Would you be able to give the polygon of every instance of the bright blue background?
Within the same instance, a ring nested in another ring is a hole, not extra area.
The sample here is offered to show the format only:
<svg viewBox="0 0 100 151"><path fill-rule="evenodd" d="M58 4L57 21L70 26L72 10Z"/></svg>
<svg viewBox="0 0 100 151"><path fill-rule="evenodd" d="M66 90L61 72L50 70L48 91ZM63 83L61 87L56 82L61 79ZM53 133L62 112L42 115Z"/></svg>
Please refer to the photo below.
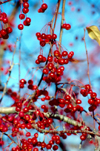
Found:
<svg viewBox="0 0 100 151"><path fill-rule="evenodd" d="M21 66L20 77L20 78L24 78L27 80L31 79L33 77L34 84L37 84L39 79L41 78L41 70L35 71L37 70L32 69L32 67L38 66L34 63L40 51L40 48L39 43L35 35L37 31L38 32L42 29L44 25L51 21L54 12L56 7L57 0L51 0L45 1L47 0L43 1L48 4L48 9L44 12L46 13L38 13L38 11L37 11L41 4L41 1L36 1L29 0L30 7L29 10L30 10L26 17L31 17L31 25L28 27L24 27L24 31L23 29L22 34L21 40L17 42L17 48L16 53L14 57L14 63L18 63L19 61L19 45L21 41ZM72 0L72 5L69 5L69 1L66 1L65 18L66 23L72 24L71 25L71 30L68 31L64 30L63 31L62 45L70 52L70 51L74 51L74 58L79 59L86 59L86 53L85 49L84 42L82 39L84 35L84 28L88 26L95 25L100 29L100 10L99 5L100 7L100 2L95 0ZM100 75L100 54L98 50L100 50L100 48L97 42L93 40L91 40L86 31L86 43L89 56L90 73L90 77L93 88L93 89L96 93L97 92L99 98L100 96L100 81L99 83ZM85 60L85 62L77 64L72 63L68 64L65 68L66 70L64 74L66 81L70 76L71 80L77 80L81 81L85 84L90 83L88 82L87 69L87 63ZM15 65L12 71L11 77L12 77L9 82L7 87L12 89L14 91L18 92L18 75L19 77L18 69L18 65ZM13 45L16 41L16 38L20 39L19 38L22 32L18 30L17 27L20 22L20 19L18 18L21 9L19 8L14 21L16 29L14 27L13 32L8 40L8 43L12 43ZM71 135L73 136L68 136L66 140L64 140L64 142L69 149L69 150L78 151L77 147L76 145L76 149L70 145L69 144L79 145L80 141L80 140L79 136L77 136ZM4 53L3 60L4 60L3 67L7 68L9 64L5 63L7 60L11 61L13 53L8 51L7 49ZM12 5L13 1L10 2L5 4L3 4L3 8L1 5L2 12L3 10L9 15L10 15L14 6ZM13 102L13 100L7 96L6 95L3 99L1 106L10 106ZM59 35L61 19L61 15L58 15L58 18L55 31L58 37L57 39L59 42ZM87 102L88 98L84 98L80 96L79 96L82 100L82 106L88 111L89 104L88 106ZM46 45L43 49L43 53L46 57L47 56L49 49L49 45ZM8 77L6 74L6 77L3 71L2 76L2 84L4 85ZM27 87L20 91L22 96L25 92L29 93L33 93L32 92L31 90L27 90ZM54 93L54 85L50 90L50 94L53 95ZM45 87L45 83L42 83L40 87L41 88ZM86 144L86 149L81 149L81 151L85 150L89 150ZM87 118L90 123L93 124L92 120ZM43 140L42 136L41 134L40 139L41 141ZM84 114L81 115L83 115L83 119L86 119ZM61 13L61 11L62 5L59 12ZM39 103L35 104L39 106L40 107ZM92 150L95 147L91 146ZM78 37L77 41L76 37ZM95 62L93 60L94 58ZM42 104L44 103L40 102ZM99 109L98 112L99 114Z"/></svg>

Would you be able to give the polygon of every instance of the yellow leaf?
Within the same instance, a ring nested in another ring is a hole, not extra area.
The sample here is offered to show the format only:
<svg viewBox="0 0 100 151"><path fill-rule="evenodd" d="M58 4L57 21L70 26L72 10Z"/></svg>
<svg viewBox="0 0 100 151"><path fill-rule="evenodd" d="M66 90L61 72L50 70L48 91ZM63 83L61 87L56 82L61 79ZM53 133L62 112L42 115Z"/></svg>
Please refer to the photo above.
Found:
<svg viewBox="0 0 100 151"><path fill-rule="evenodd" d="M86 28L88 32L89 37L92 39L96 40L100 46L100 32L97 26L91 26Z"/></svg>

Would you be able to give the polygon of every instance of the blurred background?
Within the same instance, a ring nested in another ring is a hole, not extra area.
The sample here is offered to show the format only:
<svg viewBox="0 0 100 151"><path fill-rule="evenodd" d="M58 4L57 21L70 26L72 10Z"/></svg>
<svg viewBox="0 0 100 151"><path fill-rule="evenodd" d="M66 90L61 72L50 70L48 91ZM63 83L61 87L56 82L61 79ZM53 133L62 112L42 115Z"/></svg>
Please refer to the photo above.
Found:
<svg viewBox="0 0 100 151"><path fill-rule="evenodd" d="M45 47L41 48L35 34L41 31L45 32L47 26L44 27L47 23L51 21L54 14L56 8L57 0L44 0L44 3L47 3L48 9L43 13L38 13L38 10L42 4L42 0L29 0L29 11L26 16L31 18L31 22L30 26L24 26L24 30L20 31L17 27L19 23L24 23L19 19L19 15L21 12L21 8L17 0L11 1L0 6L1 12L5 12L9 16L13 18L13 22L12 26L14 31L10 34L9 39L5 40L0 39L0 52L1 50L0 65L1 70L0 73L0 87L4 87L9 75L8 72L9 66L12 59L13 54L16 44L16 52L14 55L14 63L16 64L13 68L11 73L11 77L7 85L7 89L10 88L15 92L19 92L19 72L18 68L19 58L20 56L20 79L24 78L27 82L29 79L33 79L34 85L37 84L40 79L42 74L41 69L37 70L38 65L35 64L35 61L41 50L42 49L44 56L47 56L49 51L50 46L47 44ZM67 31L68 30L63 29L62 45L63 49L74 52L74 58L81 60L86 60L86 52L83 38L84 34L84 29L89 26L96 25L100 30L100 1L96 0L74 0L70 1L66 1L65 12L65 22L71 25L71 29ZM97 97L100 98L100 47L96 41L89 38L87 31L86 30L85 36L89 59L89 64L90 78L93 90L97 93ZM62 82L68 81L72 81L77 84L79 83L88 84L89 82L87 74L87 61L82 62L77 62L79 63L71 62L65 66L65 70L64 75ZM73 135L69 136L64 140L62 138L62 146L64 146L64 150L60 145L59 151L63 150L64 151L73 151L84 150L89 151L91 146L91 150L95 149L92 144L88 145L89 141L83 141L81 150L79 148L80 142L80 134L77 136ZM57 34L57 40L59 41L60 28L61 22L61 18L62 4L60 8L56 26L55 30L55 34ZM7 95L5 95L0 106L11 106L14 101ZM89 106L87 102L88 97L85 98L78 94L78 98L82 99L82 104L83 108L87 111ZM89 126L93 127L93 120L89 117L82 113L83 118ZM21 90L21 95L22 97L25 93L32 94L32 90L28 90L27 86ZM49 90L51 96L52 94L53 96L55 87L53 84ZM43 89L46 85L43 81L39 89ZM43 103L39 101L35 103L39 108ZM39 134L40 141L44 140L43 139L43 134ZM5 139L8 144L9 142L8 138L4 136L4 141ZM99 107L95 110L99 114L100 112ZM2 28L2 24L0 24L0 29ZM0 95L2 96L2 91L0 91ZM16 9L15 14L12 12ZM77 93L80 91L76 89ZM61 123L57 123L58 126ZM67 87L66 85L63 87ZM7 146L7 144L4 145ZM55 126L56 128L56 123ZM60 131L60 126L59 129Z"/></svg>

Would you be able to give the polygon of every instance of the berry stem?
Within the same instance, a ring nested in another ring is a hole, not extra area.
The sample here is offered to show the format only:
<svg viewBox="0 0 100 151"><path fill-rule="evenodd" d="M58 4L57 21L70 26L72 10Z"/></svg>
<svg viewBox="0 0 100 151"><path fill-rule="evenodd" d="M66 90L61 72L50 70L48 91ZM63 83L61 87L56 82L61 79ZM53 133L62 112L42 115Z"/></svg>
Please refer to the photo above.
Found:
<svg viewBox="0 0 100 151"><path fill-rule="evenodd" d="M59 44L59 52L61 52L61 43L62 39L63 29L62 27L64 19L65 9L65 4L66 0L63 0L62 11L62 17L61 22L60 31Z"/></svg>
<svg viewBox="0 0 100 151"><path fill-rule="evenodd" d="M87 71L88 79L89 79L89 83L91 87L92 90L92 88L90 79L89 66L89 62L88 53L86 45L85 37L85 33L86 29L84 29L84 41L86 53L87 61L87 69L88 67Z"/></svg>

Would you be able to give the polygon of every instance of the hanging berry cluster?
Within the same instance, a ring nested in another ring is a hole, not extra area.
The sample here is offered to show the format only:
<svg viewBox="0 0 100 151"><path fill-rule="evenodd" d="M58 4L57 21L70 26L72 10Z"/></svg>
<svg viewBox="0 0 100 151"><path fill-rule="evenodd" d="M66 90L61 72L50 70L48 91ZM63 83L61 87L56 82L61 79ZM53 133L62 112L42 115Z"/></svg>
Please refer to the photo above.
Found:
<svg viewBox="0 0 100 151"><path fill-rule="evenodd" d="M43 33L42 34L39 32L37 32L36 34L38 41L39 39L40 45L40 46L44 47L46 44L47 43L51 43L49 42L54 43L55 43L55 41L57 37L57 35L56 34L52 34L51 36L51 34L47 34Z"/></svg>
<svg viewBox="0 0 100 151"><path fill-rule="evenodd" d="M62 26L62 28L67 30L71 29L71 25L69 24L64 23Z"/></svg>
<svg viewBox="0 0 100 151"><path fill-rule="evenodd" d="M9 38L9 34L12 33L12 28L8 25L8 17L7 14L5 12L0 12L0 22L1 22L2 29L0 30L0 38L7 39ZM3 24L2 24L3 23ZM6 26L5 25L6 25ZM8 27L7 27L8 26ZM6 27L6 28L5 28Z"/></svg>
<svg viewBox="0 0 100 151"><path fill-rule="evenodd" d="M22 12L24 12L19 15L19 19L21 20L26 19L23 21L23 24L19 24L18 27L19 30L23 30L24 26L30 26L31 20L31 19L32 18L28 17L25 18L25 13L26 15L29 11L29 5L28 0L23 0L23 7Z"/></svg>
<svg viewBox="0 0 100 151"><path fill-rule="evenodd" d="M48 7L49 6L45 3L44 2L38 10L38 13L42 13L45 12L45 11Z"/></svg>

